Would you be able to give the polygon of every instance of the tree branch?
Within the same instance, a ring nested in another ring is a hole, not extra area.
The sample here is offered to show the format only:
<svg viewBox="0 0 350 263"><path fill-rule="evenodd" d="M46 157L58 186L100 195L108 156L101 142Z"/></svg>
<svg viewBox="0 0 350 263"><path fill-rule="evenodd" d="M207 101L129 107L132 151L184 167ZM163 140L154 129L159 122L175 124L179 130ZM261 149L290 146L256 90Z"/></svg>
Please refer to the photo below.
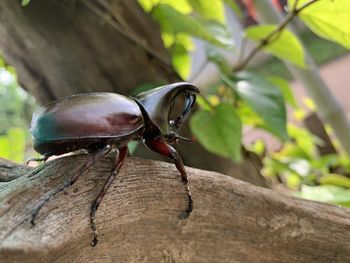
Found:
<svg viewBox="0 0 350 263"><path fill-rule="evenodd" d="M100 235L100 243L93 249L89 244L92 235L89 224L89 212L91 203L99 191L113 164L112 155L102 159L71 187L56 196L45 205L37 217L37 224L32 228L29 222L30 211L39 200L74 174L87 157L82 155L66 157L51 161L13 181L0 184L0 253L2 262L109 262L113 261L124 262L294 262L346 262L350 256L350 210L332 205L306 201L284 196L263 188L256 187L232 178L213 172L187 168L190 180L194 201L194 209L190 217L183 221L178 219L179 214L186 208L187 202L185 191L174 165L160 162L129 158L111 187L97 213L97 223Z"/></svg>
<svg viewBox="0 0 350 263"><path fill-rule="evenodd" d="M284 18L277 26L275 30L274 30L260 41L258 45L253 48L251 52L247 55L245 59L234 66L233 71L236 72L242 70L247 67L247 66L257 53L270 44L278 39L279 36L282 32L295 17L303 10L309 6L315 3L320 0L311 0L307 2L298 8L297 7L298 0L296 0L292 10L288 12L288 13Z"/></svg>

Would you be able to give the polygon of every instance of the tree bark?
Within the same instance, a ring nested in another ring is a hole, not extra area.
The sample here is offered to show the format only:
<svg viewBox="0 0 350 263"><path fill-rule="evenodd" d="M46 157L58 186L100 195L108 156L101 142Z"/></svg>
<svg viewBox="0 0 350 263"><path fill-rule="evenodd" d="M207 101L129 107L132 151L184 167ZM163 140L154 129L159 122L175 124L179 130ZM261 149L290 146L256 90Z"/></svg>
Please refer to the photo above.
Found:
<svg viewBox="0 0 350 263"><path fill-rule="evenodd" d="M348 262L350 255L350 209L283 196L270 190L254 186L220 174L187 167L194 201L194 210L188 219L182 220L177 218L187 205L187 197L178 172L172 164L129 157L109 190L97 213L97 224L100 235L100 242L94 249L89 245L92 235L89 223L90 206L106 179L113 164L113 155L102 158L83 175L75 184L51 199L41 210L34 227L29 224L30 212L40 199L48 195L52 189L56 188L73 175L86 159L87 155L77 155L57 159L24 173L22 176L12 181L0 184L0 262L173 262L308 262ZM14 169L14 173L21 174Z"/></svg>
<svg viewBox="0 0 350 263"><path fill-rule="evenodd" d="M165 82L172 80L179 79L172 68L166 51L161 40L158 25L150 19L134 1L107 1L103 0L83 1L62 1L32 0L27 6L22 7L19 0L5 0L0 2L0 46L1 52L7 62L16 68L21 85L36 97L42 104L58 98L81 92L104 91L116 92L127 95L133 89L142 84L149 82ZM111 25L109 21L115 22L115 16L127 26L118 25L124 34ZM153 54L141 46L146 44L148 49L155 51L162 61L155 58ZM132 40L133 34L138 36L139 43ZM100 6L102 2L107 6Z"/></svg>
<svg viewBox="0 0 350 263"><path fill-rule="evenodd" d="M31 0L28 6L22 7L19 0L0 0L0 51L8 63L16 68L21 85L36 97L39 102L43 103L75 93L97 91L106 91L115 92L127 95L135 88L142 84L149 83L164 83L180 81L179 77L170 64L170 60L162 42L158 26L138 5L136 1L122 0L85 0L66 1L52 0ZM240 164L234 164L228 160L207 152L197 143L178 147L180 153L184 158L184 162L189 165L230 175L260 186L267 186L260 173L261 163L258 157L252 153L248 153L246 160ZM147 150L139 150L136 155L143 156L148 156ZM189 129L187 125L186 129L188 135ZM155 154L151 158L158 158Z"/></svg>

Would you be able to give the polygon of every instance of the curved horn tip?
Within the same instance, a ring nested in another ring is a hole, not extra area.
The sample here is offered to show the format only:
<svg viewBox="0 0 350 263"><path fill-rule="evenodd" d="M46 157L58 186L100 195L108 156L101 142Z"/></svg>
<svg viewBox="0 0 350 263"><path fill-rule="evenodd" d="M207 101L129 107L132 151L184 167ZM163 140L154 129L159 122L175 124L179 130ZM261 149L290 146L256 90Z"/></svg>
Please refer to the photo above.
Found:
<svg viewBox="0 0 350 263"><path fill-rule="evenodd" d="M176 87L183 86L188 86L190 87L198 93L200 92L198 88L199 87L196 87L193 83L187 82L175 82L177 83L173 83L166 86L172 86Z"/></svg>

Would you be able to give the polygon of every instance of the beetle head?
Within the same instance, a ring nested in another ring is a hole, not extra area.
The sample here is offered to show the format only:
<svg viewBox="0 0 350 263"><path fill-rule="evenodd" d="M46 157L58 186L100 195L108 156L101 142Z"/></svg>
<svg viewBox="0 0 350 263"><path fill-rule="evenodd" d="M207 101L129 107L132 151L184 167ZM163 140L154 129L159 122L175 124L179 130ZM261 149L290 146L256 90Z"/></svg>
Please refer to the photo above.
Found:
<svg viewBox="0 0 350 263"><path fill-rule="evenodd" d="M146 122L159 134L152 134L155 135L167 135L171 137L176 136L179 129L187 118L193 107L196 99L196 93L200 92L193 84L185 82L180 82L159 87L139 94L133 97L138 104L139 104L147 118ZM176 117L172 111L177 98L180 99L184 96L184 103L182 111Z"/></svg>

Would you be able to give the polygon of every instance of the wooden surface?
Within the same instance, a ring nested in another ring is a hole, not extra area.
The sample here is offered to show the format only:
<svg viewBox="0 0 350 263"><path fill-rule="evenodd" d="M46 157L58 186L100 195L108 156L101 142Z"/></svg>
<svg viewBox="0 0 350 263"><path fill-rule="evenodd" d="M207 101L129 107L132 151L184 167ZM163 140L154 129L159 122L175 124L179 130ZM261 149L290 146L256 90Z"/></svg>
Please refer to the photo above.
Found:
<svg viewBox="0 0 350 263"><path fill-rule="evenodd" d="M178 219L179 214L186 208L186 194L177 171L172 164L147 160L128 158L120 173L105 198L97 213L97 223L100 235L100 242L94 249L89 245L92 235L89 224L89 212L91 203L100 189L112 165L112 155L102 159L71 187L55 196L39 213L36 226L32 227L29 222L31 208L54 188L60 185L75 172L87 157L83 156L65 157L51 161L41 167L35 169L14 180L0 184L0 262L210 262L337 262L350 262L350 210L330 205L306 201L284 196L263 188L257 187L217 173L188 168L194 202L194 210L188 219L183 221Z"/></svg>

